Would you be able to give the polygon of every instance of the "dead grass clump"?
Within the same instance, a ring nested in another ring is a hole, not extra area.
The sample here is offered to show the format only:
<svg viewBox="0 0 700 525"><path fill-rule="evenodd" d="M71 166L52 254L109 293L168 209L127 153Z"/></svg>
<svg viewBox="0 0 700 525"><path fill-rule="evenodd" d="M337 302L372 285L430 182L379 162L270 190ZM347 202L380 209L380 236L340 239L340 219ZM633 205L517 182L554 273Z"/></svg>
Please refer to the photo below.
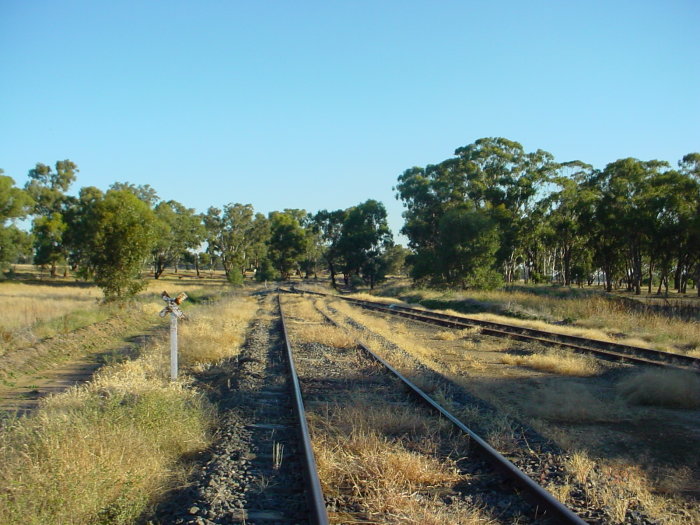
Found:
<svg viewBox="0 0 700 525"><path fill-rule="evenodd" d="M588 480L589 475L595 466L595 462L589 458L585 452L576 451L572 455L572 456L565 461L565 467L568 473L572 475L577 482L584 483Z"/></svg>
<svg viewBox="0 0 700 525"><path fill-rule="evenodd" d="M363 301L367 301L385 304L396 304L404 306L408 306L408 304L395 298L378 296L367 293L361 292L349 294L350 298L359 300Z"/></svg>
<svg viewBox="0 0 700 525"><path fill-rule="evenodd" d="M305 322L322 323L326 322L323 316L314 305L316 303L307 297L298 297L293 297L283 299L283 307L286 318L292 322L302 320Z"/></svg>
<svg viewBox="0 0 700 525"><path fill-rule="evenodd" d="M696 373L671 370L647 370L643 372L624 379L618 383L618 389L623 398L634 404L658 406L676 408L700 408L700 378Z"/></svg>
<svg viewBox="0 0 700 525"><path fill-rule="evenodd" d="M338 432L344 435L348 435L354 432L362 434L377 432L385 436L421 438L430 436L436 429L430 426L430 422L412 406L393 406L391 410L378 409L372 400L359 399L352 406L342 407L337 406L329 407L323 415L323 419L319 418L315 420L315 426L321 428L330 433Z"/></svg>
<svg viewBox="0 0 700 525"><path fill-rule="evenodd" d="M460 338L460 334L454 331L444 330L445 331L440 331L435 334L435 338L439 340L448 341L452 341L456 340Z"/></svg>
<svg viewBox="0 0 700 525"><path fill-rule="evenodd" d="M327 499L344 501L348 506L363 510L362 514L373 520L383 520L389 517L392 523L420 524L436 525L448 522L465 524L490 523L476 508L448 509L438 497L420 497L419 493L430 488L458 483L462 478L452 465L408 449L398 440L387 439L375 431L369 430L367 424L350 431L335 429L326 423L323 430L315 429L313 445L324 493ZM352 521L342 514L330 517L336 523ZM315 424L316 418L312 418L312 428ZM372 418L376 421L382 418Z"/></svg>
<svg viewBox="0 0 700 525"><path fill-rule="evenodd" d="M582 377L596 375L600 370L598 363L592 358L588 356L583 356L557 351L548 351L544 353L537 353L525 356L514 355L506 354L501 357L501 362L506 364L526 367L547 372L565 375Z"/></svg>
<svg viewBox="0 0 700 525"><path fill-rule="evenodd" d="M576 452L566 461L564 466L571 480L576 482L583 491L587 500L605 509L607 516L606 523L625 524L629 509L637 509L655 521L676 525L687 523L697 523L700 511L684 508L676 499L656 494L651 488L651 483L640 467L616 462L594 461L584 452ZM681 468L683 477L688 473Z"/></svg>
<svg viewBox="0 0 700 525"><path fill-rule="evenodd" d="M246 331L258 308L255 300L249 297L233 297L224 300L212 306L203 306L194 314L190 315L190 319L180 324L179 333L179 344L180 358L183 365L190 366L216 362L237 355L244 343Z"/></svg>

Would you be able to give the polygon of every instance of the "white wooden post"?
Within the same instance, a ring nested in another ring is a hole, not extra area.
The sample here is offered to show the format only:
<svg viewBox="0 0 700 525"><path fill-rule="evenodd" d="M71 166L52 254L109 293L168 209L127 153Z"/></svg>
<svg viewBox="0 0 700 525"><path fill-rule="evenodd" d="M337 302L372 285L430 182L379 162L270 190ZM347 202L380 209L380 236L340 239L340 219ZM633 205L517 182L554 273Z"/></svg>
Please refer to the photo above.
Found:
<svg viewBox="0 0 700 525"><path fill-rule="evenodd" d="M160 312L160 316L163 317L170 312L170 336L171 380L176 381L178 373L178 353L177 330L177 320L184 317L184 313L179 309L179 305L188 297L184 292L179 294L176 298L171 298L165 290L161 295L167 306Z"/></svg>
<svg viewBox="0 0 700 525"><path fill-rule="evenodd" d="M177 324L178 319L175 313L170 314L171 319L170 326L170 345L171 367L171 380L175 381L177 379L178 371L178 353L177 330Z"/></svg>

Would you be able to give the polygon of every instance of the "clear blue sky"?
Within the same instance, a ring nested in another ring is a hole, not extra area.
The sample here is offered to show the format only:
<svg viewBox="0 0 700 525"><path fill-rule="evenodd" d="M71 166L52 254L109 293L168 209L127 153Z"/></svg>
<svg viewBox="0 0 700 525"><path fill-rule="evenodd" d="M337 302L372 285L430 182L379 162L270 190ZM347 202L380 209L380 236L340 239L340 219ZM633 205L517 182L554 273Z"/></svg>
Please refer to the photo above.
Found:
<svg viewBox="0 0 700 525"><path fill-rule="evenodd" d="M502 136L522 143L526 150L545 149L561 161L579 159L600 167L621 157L675 161L700 147L700 4L697 0L619 1L256 1L140 1L0 0L0 166L22 186L35 162L50 164L69 157L81 169L74 189L91 184L105 190L114 180L153 185L163 199L174 199L200 211L230 202L252 203L261 213L283 208L342 209L371 198L385 202L395 234L402 224L400 205L391 189L402 170L445 160L458 148L485 136Z"/></svg>

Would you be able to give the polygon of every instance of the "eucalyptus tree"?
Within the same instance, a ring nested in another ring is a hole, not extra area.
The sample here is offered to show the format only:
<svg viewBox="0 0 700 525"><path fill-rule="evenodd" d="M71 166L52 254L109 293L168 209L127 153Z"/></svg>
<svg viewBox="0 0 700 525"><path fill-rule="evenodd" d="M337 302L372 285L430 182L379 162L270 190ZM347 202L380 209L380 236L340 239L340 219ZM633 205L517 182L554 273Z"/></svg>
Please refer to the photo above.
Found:
<svg viewBox="0 0 700 525"><path fill-rule="evenodd" d="M65 193L75 180L78 169L76 164L67 159L55 162L55 168L38 162L35 167L29 171L25 189L34 201L32 232L34 236L35 255L34 260L35 264L50 267L51 276L55 276L58 263L65 262L67 253L63 240L67 225L64 219L66 208L70 206L71 200Z"/></svg>
<svg viewBox="0 0 700 525"><path fill-rule="evenodd" d="M152 210L160 200L156 190L148 184L138 185L127 182L115 182L108 188L112 190L125 191L129 191L142 201L146 203Z"/></svg>
<svg viewBox="0 0 700 525"><path fill-rule="evenodd" d="M100 199L94 200L84 216L86 228L84 235L85 243L85 262L80 271L83 275L93 277L97 285L101 287L107 300L112 300L132 296L142 289L145 284L142 278L142 268L150 254L156 239L156 218L150 207L128 190L110 190Z"/></svg>
<svg viewBox="0 0 700 525"><path fill-rule="evenodd" d="M15 259L19 254L23 246L27 244L28 235L14 225L13 221L26 217L32 207L32 201L27 192L15 186L15 181L10 177L4 175L4 171L0 168L0 269Z"/></svg>
<svg viewBox="0 0 700 525"><path fill-rule="evenodd" d="M393 244L391 231L388 226L386 209L382 203L375 200L369 199L363 203L349 208L346 212L341 229L338 250L344 261L343 270L346 285L349 284L349 276L354 275L360 276L372 287L386 275L386 261L383 257L384 253Z"/></svg>
<svg viewBox="0 0 700 525"><path fill-rule="evenodd" d="M336 276L343 264L342 256L339 245L344 221L347 214L346 210L339 210L332 211L322 210L316 213L313 218L313 227L320 237L320 241L322 249L321 253L330 274L332 286L337 288Z"/></svg>
<svg viewBox="0 0 700 525"><path fill-rule="evenodd" d="M175 265L176 269L179 261L188 251L195 250L201 245L205 237L205 230L200 216L192 208L188 208L176 201L162 201L155 206L154 210L157 221L158 236L152 252L154 269L154 276L157 280L162 274L166 266Z"/></svg>
<svg viewBox="0 0 700 525"><path fill-rule="evenodd" d="M269 234L268 222L262 214L255 214L252 204L226 204L222 210L211 206L202 218L206 233L207 249L211 255L219 258L228 279L237 283L241 281L246 266L252 257L259 255L261 243L265 243Z"/></svg>
<svg viewBox="0 0 700 525"><path fill-rule="evenodd" d="M296 210L286 210L282 212L276 211L269 213L270 234L268 245L268 258L283 280L289 279L293 273L299 269L299 265L307 251L309 242L306 230L301 226L300 219L307 214L300 215Z"/></svg>
<svg viewBox="0 0 700 525"><path fill-rule="evenodd" d="M660 161L642 161L632 158L625 158L611 163L598 175L594 179L600 191L596 212L596 220L600 225L602 231L598 238L600 245L610 249L606 251L607 257L617 258L622 256L628 282L628 288L636 294L640 294L643 275L643 259L653 233L655 217L648 201L651 179L670 168L668 163ZM608 277L608 291L612 287Z"/></svg>
<svg viewBox="0 0 700 525"><path fill-rule="evenodd" d="M76 271L83 267L87 267L89 240L94 231L91 222L94 218L94 209L98 202L104 200L104 192L93 186L80 188L78 197L71 200L64 213L65 222L67 227L63 239L69 265L72 270ZM89 270L78 272L85 277L89 274Z"/></svg>
<svg viewBox="0 0 700 525"><path fill-rule="evenodd" d="M670 275L673 269L674 260L682 275L688 275L697 253L692 235L694 218L698 211L698 189L700 181L696 181L689 175L672 170L651 176L646 200L646 204L651 218L650 233L648 240L648 269L649 275L648 292L652 291L654 271L658 273L659 285L656 293L660 293L663 286L668 293Z"/></svg>
<svg viewBox="0 0 700 525"><path fill-rule="evenodd" d="M686 154L679 162L680 173L696 183L695 187L687 186L686 197L682 211L679 216L679 221L686 225L682 229L684 233L679 241L678 258L678 266L676 270L676 289L684 292L687 285L687 279L683 279L683 275L693 275L698 296L700 296L700 152Z"/></svg>
<svg viewBox="0 0 700 525"><path fill-rule="evenodd" d="M528 214L535 208L535 197L557 167L552 155L542 150L527 153L519 143L503 138L482 138L469 145L457 149L454 157L435 165L411 168L400 175L395 190L406 208L404 212L405 224L401 231L409 238L409 245L414 251L414 278L428 277L442 279L432 263L444 247L438 244L441 238L440 221L449 210L470 203L474 210L489 216L487 237L491 235L490 224L495 223L498 228L498 244L495 256L497 264L502 270L507 281L513 280L516 265L524 248L520 243Z"/></svg>
<svg viewBox="0 0 700 525"><path fill-rule="evenodd" d="M435 284L449 284L458 286L464 289L477 287L492 290L502 284L502 278L498 271L496 254L499 248L499 228L494 219L482 209L476 208L472 202L467 202L448 209L440 219L437 257L433 263L435 267L432 280Z"/></svg>
<svg viewBox="0 0 700 525"><path fill-rule="evenodd" d="M541 233L548 245L556 254L560 264L563 283L567 286L571 285L575 276L579 281L591 272L589 244L590 240L586 218L590 216L595 200L595 194L582 183L590 178L594 172L593 167L578 160L560 164L560 174L550 178L550 183L559 188L538 202L538 207L546 212L537 220L542 220L543 227Z"/></svg>

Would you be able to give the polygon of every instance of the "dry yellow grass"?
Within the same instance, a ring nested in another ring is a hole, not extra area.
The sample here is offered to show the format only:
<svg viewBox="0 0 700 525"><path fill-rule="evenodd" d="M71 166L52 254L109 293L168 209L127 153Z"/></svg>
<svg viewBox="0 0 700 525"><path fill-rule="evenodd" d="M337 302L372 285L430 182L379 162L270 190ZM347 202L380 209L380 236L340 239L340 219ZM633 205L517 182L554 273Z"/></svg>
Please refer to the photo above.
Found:
<svg viewBox="0 0 700 525"><path fill-rule="evenodd" d="M337 348L352 348L358 345L355 340L346 331L329 324L313 303L320 303L319 299L313 302L309 298L295 298L284 298L283 307L292 338L295 343L310 343L314 342Z"/></svg>
<svg viewBox="0 0 700 525"><path fill-rule="evenodd" d="M31 284L14 282L0 282L0 354L3 346L7 346L15 340L22 339L31 342L37 338L53 334L49 332L43 333L35 328L40 323L62 318L78 310L96 310L98 302L102 295L100 290L96 287L70 286L66 285L56 286Z"/></svg>
<svg viewBox="0 0 700 525"><path fill-rule="evenodd" d="M208 442L209 411L203 397L181 383L170 383L167 378L167 361L161 347L155 347L142 358L105 369L92 383L48 399L36 416L10 421L0 432L0 522L10 524L33 524L58 523L88 524L97 522L130 523L141 513L153 495L185 477L178 460L182 455L202 449Z"/></svg>
<svg viewBox="0 0 700 525"><path fill-rule="evenodd" d="M400 439L392 439L383 434L388 431L392 435L409 434L421 436L421 449L436 449L424 422L418 420L410 410L401 411L372 408L360 403L363 409L334 407L322 415L311 414L310 423L313 435L313 445L323 489L327 499L344 501L347 505L361 510L354 514L330 513L332 523L364 523L368 520L394 523L430 525L453 523L466 525L492 523L477 507L450 508L437 497L420 497L421 491L444 487L448 492L450 486L463 480L452 464L407 448Z"/></svg>
<svg viewBox="0 0 700 525"><path fill-rule="evenodd" d="M378 335L412 355L422 363L430 368L440 371L450 371L444 364L435 359L435 351L419 343L406 327L399 325L393 325L384 319L367 314L343 301L335 301L332 306L338 311L359 323L370 331ZM376 348L381 355L386 353L368 334L357 332L357 337L374 349ZM393 361L394 366L399 366Z"/></svg>
<svg viewBox="0 0 700 525"><path fill-rule="evenodd" d="M505 354L501 358L501 363L518 366L522 366L542 371L564 375L582 377L595 375L600 372L600 367L594 359L588 356L583 356L552 350L541 353L537 353L525 356Z"/></svg>
<svg viewBox="0 0 700 525"><path fill-rule="evenodd" d="M11 525L65 523L78 525L98 523L134 523L155 497L175 485L184 483L187 473L182 457L206 447L210 441L209 431L215 415L202 394L192 387L185 369L176 383L169 380L169 342L164 338L157 338L137 359L103 368L92 382L46 399L35 416L7 421L0 430L0 523ZM201 366L206 358L216 360L238 354L255 302L244 298L234 298L221 305L196 307L189 310L191 333L183 335L184 362ZM212 330L205 329L215 318L220 323ZM145 312L156 309L154 305L144 305Z"/></svg>
<svg viewBox="0 0 700 525"><path fill-rule="evenodd" d="M395 298L378 296L367 293L361 292L350 294L346 297L348 297L359 300L376 302L386 304L397 304L405 306L409 306L408 304Z"/></svg>
<svg viewBox="0 0 700 525"><path fill-rule="evenodd" d="M232 357L238 354L244 341L246 330L255 315L258 308L254 299L249 297L235 297L223 299L213 307L200 309L195 313L190 315L188 320L180 324L179 337L179 344L181 361L185 366L200 365L218 362L222 359Z"/></svg>
<svg viewBox="0 0 700 525"><path fill-rule="evenodd" d="M564 463L569 479L583 489L586 499L606 510L607 514L606 523L620 524L625 523L626 513L631 508L639 509L653 520L666 524L677 525L696 523L700 520L700 509L684 509L676 499L667 497L652 489L652 483L639 467L612 461L597 461L591 458L585 452L577 451ZM676 482L683 483L678 477L687 476L687 472L681 468L677 474L669 474ZM566 504L566 496L560 500Z"/></svg>
<svg viewBox="0 0 700 525"><path fill-rule="evenodd" d="M642 405L650 405L675 408L700 408L700 377L692 372L668 370L648 370L624 379L618 385L618 389L621 395L630 403Z"/></svg>
<svg viewBox="0 0 700 525"><path fill-rule="evenodd" d="M352 348L358 345L355 340L344 331L331 325L306 324L295 326L293 332L293 339L295 343L307 343L316 342L328 346L338 348Z"/></svg>

